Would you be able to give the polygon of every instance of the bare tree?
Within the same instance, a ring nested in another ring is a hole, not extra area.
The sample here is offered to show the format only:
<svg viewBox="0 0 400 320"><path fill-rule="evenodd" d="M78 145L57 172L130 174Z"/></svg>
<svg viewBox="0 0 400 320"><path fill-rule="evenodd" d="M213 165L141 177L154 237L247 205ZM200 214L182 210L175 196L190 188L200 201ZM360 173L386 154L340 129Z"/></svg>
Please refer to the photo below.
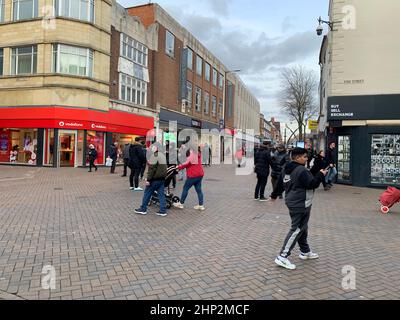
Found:
<svg viewBox="0 0 400 320"><path fill-rule="evenodd" d="M307 121L317 114L318 110L317 104L315 103L316 99L317 82L315 73L311 70L309 70L302 66L297 66L295 67L285 68L281 73L282 81L281 104L283 112L288 115L291 119L297 121L299 136L299 140L304 141Z"/></svg>

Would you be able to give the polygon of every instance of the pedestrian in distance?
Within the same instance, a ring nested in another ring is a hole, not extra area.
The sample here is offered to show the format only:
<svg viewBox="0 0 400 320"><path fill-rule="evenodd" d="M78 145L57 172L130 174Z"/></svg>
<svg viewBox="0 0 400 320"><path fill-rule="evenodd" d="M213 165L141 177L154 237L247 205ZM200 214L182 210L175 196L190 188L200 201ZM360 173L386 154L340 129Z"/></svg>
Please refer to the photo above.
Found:
<svg viewBox="0 0 400 320"><path fill-rule="evenodd" d="M271 163L271 159L269 147L269 144L266 140L261 146L255 157L255 172L257 176L257 184L255 190L255 194L254 199L264 202L269 200L265 196L265 190L267 185L268 179L270 172Z"/></svg>
<svg viewBox="0 0 400 320"><path fill-rule="evenodd" d="M337 143L333 142L329 144L329 147L326 153L326 161L329 167L329 171L326 177L326 183L328 187L332 188L333 186L334 181L337 175L336 162L337 157L336 156L336 144Z"/></svg>
<svg viewBox="0 0 400 320"><path fill-rule="evenodd" d="M328 165L325 158L325 153L322 149L315 158L314 160L314 164L310 171L313 175L314 176L315 176L321 171L319 170L325 169L329 166ZM324 178L322 181L323 186L325 191L329 191L331 187L327 185L326 181Z"/></svg>
<svg viewBox="0 0 400 320"><path fill-rule="evenodd" d="M308 146L307 152L308 150L308 155L307 168L310 169L310 165L315 155L316 156L316 154L315 154L313 148L312 150L311 146Z"/></svg>
<svg viewBox="0 0 400 320"><path fill-rule="evenodd" d="M167 174L167 168L165 155L157 146L153 146L153 154L149 162L147 177L146 182L146 189L145 189L141 207L133 211L137 214L144 215L148 215L147 208L149 203L154 192L157 192L159 198L160 204L160 210L156 214L159 216L163 217L167 216L166 200L164 190L165 181Z"/></svg>
<svg viewBox="0 0 400 320"><path fill-rule="evenodd" d="M136 137L134 142L131 145L129 149L129 167L131 171L129 179L130 185L130 190L139 191L143 191L143 189L139 187L139 177L143 168L146 163L146 157L144 156L142 143L141 145L140 141L140 137Z"/></svg>
<svg viewBox="0 0 400 320"><path fill-rule="evenodd" d="M95 162L98 156L97 150L96 150L94 145L92 144L90 144L88 153L89 161L89 171L87 172L92 172L92 167L94 167L96 172L98 170L97 165L96 167Z"/></svg>
<svg viewBox="0 0 400 320"><path fill-rule="evenodd" d="M319 255L312 252L308 243L308 225L310 217L312 205L315 189L317 189L327 174L327 170L321 170L315 177L306 168L308 157L308 153L307 149L301 148L295 148L292 152L292 162L286 165L284 182L285 190L285 201L288 208L292 223L291 228L285 240L282 248L278 256L275 260L276 264L287 269L292 270L296 269L296 265L290 262L288 258L297 243L299 244L301 253L298 258L305 260L318 259Z"/></svg>
<svg viewBox="0 0 400 320"><path fill-rule="evenodd" d="M272 167L271 176L271 181L273 190L276 190L278 182L279 179L283 179L282 174L281 176L282 170L286 164L290 162L290 159L283 144L279 144L276 146L276 150L272 158L272 162L271 169ZM283 198L282 194L283 194L283 192L277 195L279 196L278 197L282 199Z"/></svg>
<svg viewBox="0 0 400 320"><path fill-rule="evenodd" d="M130 143L126 143L123 149L123 154L124 168L123 175L120 177L126 177L127 175L127 170L129 162L129 150L131 145Z"/></svg>
<svg viewBox="0 0 400 320"><path fill-rule="evenodd" d="M115 173L117 159L118 157L118 152L117 148L118 144L116 141L115 143L111 144L109 151L109 153L108 157L112 159L112 162L111 169L110 173L113 174Z"/></svg>

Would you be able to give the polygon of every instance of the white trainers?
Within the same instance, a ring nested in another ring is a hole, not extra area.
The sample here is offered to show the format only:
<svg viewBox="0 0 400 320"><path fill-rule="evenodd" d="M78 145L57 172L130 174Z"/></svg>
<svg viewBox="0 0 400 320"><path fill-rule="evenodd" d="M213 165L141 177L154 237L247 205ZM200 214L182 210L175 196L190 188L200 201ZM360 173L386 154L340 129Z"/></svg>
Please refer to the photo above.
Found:
<svg viewBox="0 0 400 320"><path fill-rule="evenodd" d="M203 206L198 205L194 207L195 210L204 211L207 209Z"/></svg>
<svg viewBox="0 0 400 320"><path fill-rule="evenodd" d="M184 209L184 205L179 202L177 203L173 203L173 206L176 208L180 209Z"/></svg>
<svg viewBox="0 0 400 320"><path fill-rule="evenodd" d="M315 253L311 252L307 253L300 253L299 258L303 260L307 260L318 259L319 257L319 255Z"/></svg>
<svg viewBox="0 0 400 320"><path fill-rule="evenodd" d="M291 270L295 270L296 269L296 265L293 264L289 261L290 260L281 256L279 256L275 259L275 263L280 266L287 269Z"/></svg>
<svg viewBox="0 0 400 320"><path fill-rule="evenodd" d="M139 187L137 188L135 188L134 191L143 191L145 190Z"/></svg>

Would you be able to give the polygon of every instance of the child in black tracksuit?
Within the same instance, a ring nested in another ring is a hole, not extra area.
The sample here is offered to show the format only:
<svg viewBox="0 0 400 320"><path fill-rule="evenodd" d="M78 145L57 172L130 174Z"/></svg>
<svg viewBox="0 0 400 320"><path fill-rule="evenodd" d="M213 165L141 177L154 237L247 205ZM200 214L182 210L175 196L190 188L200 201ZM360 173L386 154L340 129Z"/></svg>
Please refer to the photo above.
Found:
<svg viewBox="0 0 400 320"><path fill-rule="evenodd" d="M286 196L285 201L290 213L292 224L291 228L285 240L281 251L278 257L276 258L275 263L285 268L293 270L297 267L289 261L288 258L297 242L301 248L300 258L302 260L317 259L319 256L311 251L307 241L308 235L308 225L315 189L317 189L328 171L322 170L314 176L310 173L305 166L308 159L308 150L301 148L295 148L292 152L292 162L288 163L281 174L284 174L284 185Z"/></svg>

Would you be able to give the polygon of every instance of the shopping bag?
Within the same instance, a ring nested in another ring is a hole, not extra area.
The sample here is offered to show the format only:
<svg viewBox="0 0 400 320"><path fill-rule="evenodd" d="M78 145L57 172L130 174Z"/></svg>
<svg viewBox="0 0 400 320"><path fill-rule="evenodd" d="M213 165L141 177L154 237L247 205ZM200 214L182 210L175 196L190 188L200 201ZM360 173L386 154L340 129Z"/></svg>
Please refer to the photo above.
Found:
<svg viewBox="0 0 400 320"><path fill-rule="evenodd" d="M107 167L111 167L113 162L113 161L114 160L109 157L107 157L106 160L106 165Z"/></svg>

